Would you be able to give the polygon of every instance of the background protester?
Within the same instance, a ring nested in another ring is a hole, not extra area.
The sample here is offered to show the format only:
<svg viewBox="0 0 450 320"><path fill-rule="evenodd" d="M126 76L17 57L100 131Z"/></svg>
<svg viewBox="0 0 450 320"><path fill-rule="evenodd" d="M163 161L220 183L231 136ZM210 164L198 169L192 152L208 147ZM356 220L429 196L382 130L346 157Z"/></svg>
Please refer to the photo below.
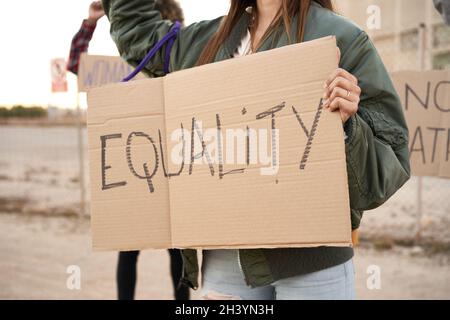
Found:
<svg viewBox="0 0 450 320"><path fill-rule="evenodd" d="M83 20L80 30L74 35L71 45L70 54L67 66L68 70L75 74L78 74L79 63L81 54L87 51L98 21L101 18L105 15L101 1L93 1L89 7L89 15L87 19ZM137 262L140 251L128 251L119 253L116 278L117 280L118 300L134 300L137 276ZM182 274L182 259L180 250L174 249L168 250L170 258L170 267L175 300L189 300L189 288L180 285L180 281ZM182 9L176 1L172 0L164 0L155 2L155 9L161 14L162 18L183 23L184 19Z"/></svg>

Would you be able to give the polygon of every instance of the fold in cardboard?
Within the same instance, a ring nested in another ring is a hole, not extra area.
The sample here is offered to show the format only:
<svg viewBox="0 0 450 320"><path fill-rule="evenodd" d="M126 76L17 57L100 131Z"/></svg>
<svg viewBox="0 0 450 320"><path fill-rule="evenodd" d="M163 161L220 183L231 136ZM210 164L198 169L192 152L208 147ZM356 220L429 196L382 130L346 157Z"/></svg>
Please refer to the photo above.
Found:
<svg viewBox="0 0 450 320"><path fill-rule="evenodd" d="M433 176L437 177L450 178L450 70L445 70L441 71L403 71L392 74L394 84L402 102L405 115L409 130L409 144L411 160L411 166L412 174L418 176Z"/></svg>
<svg viewBox="0 0 450 320"><path fill-rule="evenodd" d="M253 248L351 246L351 227L343 129L339 115L323 109L321 102L324 81L337 66L335 38L328 37L317 40L177 72L163 78L147 79L95 88L88 92L88 127L91 185L91 212L93 248L103 250L130 250L150 248Z"/></svg>

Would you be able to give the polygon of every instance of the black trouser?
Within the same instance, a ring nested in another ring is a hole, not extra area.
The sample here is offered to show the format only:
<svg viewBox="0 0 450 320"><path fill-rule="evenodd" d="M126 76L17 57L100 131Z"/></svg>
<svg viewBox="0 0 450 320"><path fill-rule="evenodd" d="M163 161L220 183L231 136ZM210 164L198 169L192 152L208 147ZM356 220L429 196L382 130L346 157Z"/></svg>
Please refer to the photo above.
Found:
<svg viewBox="0 0 450 320"><path fill-rule="evenodd" d="M136 268L139 251L130 251L128 252L119 252L119 256L117 270L117 277L118 299L121 300L133 300L134 298L137 274L137 268ZM182 259L180 250L176 249L169 249L171 273L174 291L174 296L175 300L189 300L189 288L183 285L179 285L182 274Z"/></svg>

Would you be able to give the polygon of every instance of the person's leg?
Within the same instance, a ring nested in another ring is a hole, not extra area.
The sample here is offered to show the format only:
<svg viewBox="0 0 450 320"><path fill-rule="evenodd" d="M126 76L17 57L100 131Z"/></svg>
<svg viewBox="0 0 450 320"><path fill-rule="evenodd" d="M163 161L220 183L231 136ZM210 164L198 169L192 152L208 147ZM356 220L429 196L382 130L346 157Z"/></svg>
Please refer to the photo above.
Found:
<svg viewBox="0 0 450 320"><path fill-rule="evenodd" d="M252 288L246 285L243 274L239 266L237 250L205 250L203 253L202 276L202 297L207 300L273 300L274 296L274 290L272 286L256 288Z"/></svg>
<svg viewBox="0 0 450 320"><path fill-rule="evenodd" d="M117 278L118 300L133 300L134 298L136 282L137 274L136 267L139 251L130 251L128 252L119 252L119 255L117 269Z"/></svg>
<svg viewBox="0 0 450 320"><path fill-rule="evenodd" d="M170 258L171 275L173 284L174 292L174 296L175 300L189 300L190 297L189 288L185 286L180 284L180 282L182 275L183 263L181 253L181 251L177 249L170 249L168 250Z"/></svg>
<svg viewBox="0 0 450 320"><path fill-rule="evenodd" d="M350 300L355 299L355 278L353 262L354 261L350 260L343 264L319 271L303 275L280 280L273 284L275 288L277 300L309 300L313 299L322 300Z"/></svg>

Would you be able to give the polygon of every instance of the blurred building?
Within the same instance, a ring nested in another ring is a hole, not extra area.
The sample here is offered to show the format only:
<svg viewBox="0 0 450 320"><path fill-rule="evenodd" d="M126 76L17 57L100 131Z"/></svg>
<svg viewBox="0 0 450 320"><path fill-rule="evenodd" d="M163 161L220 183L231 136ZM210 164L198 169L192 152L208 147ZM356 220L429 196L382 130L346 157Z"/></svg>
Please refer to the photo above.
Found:
<svg viewBox="0 0 450 320"><path fill-rule="evenodd" d="M372 39L389 71L405 70L438 69L450 68L450 27L445 24L442 18L434 7L432 0L334 0L338 13L351 19L367 32ZM380 21L376 20L379 15Z"/></svg>

